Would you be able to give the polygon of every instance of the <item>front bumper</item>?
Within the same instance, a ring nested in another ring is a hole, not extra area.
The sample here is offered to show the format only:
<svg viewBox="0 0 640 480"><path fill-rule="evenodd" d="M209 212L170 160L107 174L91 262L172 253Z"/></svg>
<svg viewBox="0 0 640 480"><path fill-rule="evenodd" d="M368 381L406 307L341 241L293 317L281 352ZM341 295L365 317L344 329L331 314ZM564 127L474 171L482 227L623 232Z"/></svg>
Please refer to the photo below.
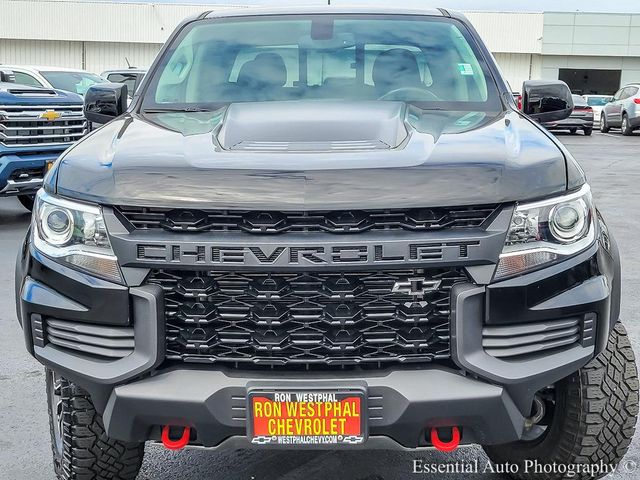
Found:
<svg viewBox="0 0 640 480"><path fill-rule="evenodd" d="M104 421L111 436L139 441L147 440L151 431L153 437L158 437L157 425L181 425L193 427L198 432L197 443L206 446L220 446L231 438L235 445L251 446L246 436L246 398L247 386L282 388L291 387L316 389L350 387L364 387L367 393L368 427L370 438L375 442L385 442L388 448L413 448L427 445L428 429L434 426L462 425L465 443L502 443L515 440L523 429L524 419L504 388L466 377L453 370L435 368L426 370L396 370L377 375L347 374L339 377L299 375L280 378L264 375L238 376L226 371L174 369L140 381L116 387L110 397L104 413ZM372 448L368 442L358 448Z"/></svg>
<svg viewBox="0 0 640 480"><path fill-rule="evenodd" d="M463 428L463 443L501 444L520 439L536 391L573 373L604 348L610 331L619 317L620 269L615 243L596 243L585 252L559 264L512 279L490 284L469 283L457 284L452 291L451 335L453 364L371 370L355 370L320 372L248 371L209 366L164 364L163 290L154 284L128 288L100 280L54 262L32 248L28 236L17 265L16 278L19 318L24 331L27 348L39 361L89 390L98 411L103 413L107 433L117 439L137 441L160 438L160 425L190 425L197 433L196 444L208 447L247 446L245 414L247 389L252 386L362 387L367 391L370 440L361 448L417 448L430 445L425 434L432 427L457 425ZM486 328L536 325L559 318L578 318L580 338L570 345L543 353L505 359L489 355L482 341ZM110 327L134 326L135 350L127 357L106 361L65 349L47 342L43 326L47 317Z"/></svg>
<svg viewBox="0 0 640 480"><path fill-rule="evenodd" d="M56 160L61 152L56 150L55 152L32 155L9 154L0 156L0 196L6 196L35 194L42 185L44 177L47 171L47 164ZM21 172L24 172L23 178L19 177Z"/></svg>

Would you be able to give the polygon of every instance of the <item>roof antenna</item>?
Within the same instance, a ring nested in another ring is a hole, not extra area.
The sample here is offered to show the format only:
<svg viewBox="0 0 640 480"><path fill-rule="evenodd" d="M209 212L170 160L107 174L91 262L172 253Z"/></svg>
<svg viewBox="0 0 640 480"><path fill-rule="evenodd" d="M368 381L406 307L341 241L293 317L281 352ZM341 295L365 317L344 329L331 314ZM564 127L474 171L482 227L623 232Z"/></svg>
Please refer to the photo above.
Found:
<svg viewBox="0 0 640 480"><path fill-rule="evenodd" d="M130 63L127 57L125 55L125 62L126 62L129 69L131 69L132 68Z"/></svg>

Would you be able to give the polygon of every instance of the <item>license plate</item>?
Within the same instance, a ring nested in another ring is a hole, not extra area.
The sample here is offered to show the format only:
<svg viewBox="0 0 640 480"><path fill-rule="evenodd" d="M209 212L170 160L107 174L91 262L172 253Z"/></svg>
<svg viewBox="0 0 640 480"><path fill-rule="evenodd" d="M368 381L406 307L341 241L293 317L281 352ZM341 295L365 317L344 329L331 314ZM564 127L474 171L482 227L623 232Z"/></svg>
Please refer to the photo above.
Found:
<svg viewBox="0 0 640 480"><path fill-rule="evenodd" d="M346 391L300 390L250 390L248 396L248 435L252 443L258 445L288 445L292 446L333 445L354 445L363 443L366 438L366 429L364 392L353 390Z"/></svg>

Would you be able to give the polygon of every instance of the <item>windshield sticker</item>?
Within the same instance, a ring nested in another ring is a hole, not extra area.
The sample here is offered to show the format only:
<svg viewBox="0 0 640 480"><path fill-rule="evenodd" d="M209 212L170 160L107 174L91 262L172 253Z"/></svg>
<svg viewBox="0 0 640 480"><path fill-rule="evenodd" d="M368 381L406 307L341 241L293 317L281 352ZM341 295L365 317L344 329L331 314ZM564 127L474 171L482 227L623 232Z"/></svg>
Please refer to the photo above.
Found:
<svg viewBox="0 0 640 480"><path fill-rule="evenodd" d="M466 127L477 120L478 112L470 112L457 120L455 123L456 126Z"/></svg>
<svg viewBox="0 0 640 480"><path fill-rule="evenodd" d="M466 63L460 63L458 64L459 72L461 75L470 76L474 75L473 68L470 64Z"/></svg>

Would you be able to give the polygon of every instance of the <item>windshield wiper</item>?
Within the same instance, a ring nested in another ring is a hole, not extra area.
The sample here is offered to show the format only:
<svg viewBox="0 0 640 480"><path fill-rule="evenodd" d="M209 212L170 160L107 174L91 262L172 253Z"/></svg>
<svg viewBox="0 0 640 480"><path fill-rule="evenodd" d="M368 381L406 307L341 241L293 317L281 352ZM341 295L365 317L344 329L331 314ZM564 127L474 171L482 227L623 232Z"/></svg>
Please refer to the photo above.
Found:
<svg viewBox="0 0 640 480"><path fill-rule="evenodd" d="M163 107L159 108L152 108L143 110L143 113L157 113L178 112L208 112L213 111L208 109L199 107Z"/></svg>

